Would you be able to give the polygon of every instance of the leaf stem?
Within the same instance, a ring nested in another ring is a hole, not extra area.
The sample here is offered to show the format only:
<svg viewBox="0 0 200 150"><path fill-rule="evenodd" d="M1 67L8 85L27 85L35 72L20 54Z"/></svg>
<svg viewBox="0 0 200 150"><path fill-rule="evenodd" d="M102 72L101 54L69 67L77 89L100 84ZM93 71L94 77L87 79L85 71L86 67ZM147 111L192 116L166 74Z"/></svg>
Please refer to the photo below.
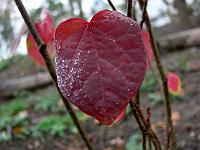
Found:
<svg viewBox="0 0 200 150"><path fill-rule="evenodd" d="M93 149L80 124L76 115L76 114L73 109L71 105L65 98L62 94L57 84L57 79L55 71L53 65L49 56L46 50L46 44L45 44L36 30L25 8L21 0L14 0L16 5L17 5L19 12L20 10L21 15L23 18L25 22L28 27L28 28L37 44L39 48L39 50L42 56L45 61L47 68L58 91L62 100L72 119L81 136L85 143L88 149L89 150L93 150Z"/></svg>

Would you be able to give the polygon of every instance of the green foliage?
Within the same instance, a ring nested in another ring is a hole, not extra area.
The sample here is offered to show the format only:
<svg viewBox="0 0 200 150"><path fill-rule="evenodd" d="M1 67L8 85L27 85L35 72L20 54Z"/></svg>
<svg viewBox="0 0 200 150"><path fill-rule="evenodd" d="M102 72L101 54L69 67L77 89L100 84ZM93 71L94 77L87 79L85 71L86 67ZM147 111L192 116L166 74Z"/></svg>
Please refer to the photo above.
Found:
<svg viewBox="0 0 200 150"><path fill-rule="evenodd" d="M60 98L58 93L56 92L58 91L53 91L52 89L52 91L45 94L41 96L37 97L36 97L35 101L36 99L36 103L34 109L36 111L42 110L46 111L59 112L63 112L64 110L64 108L60 106L59 107L59 102Z"/></svg>
<svg viewBox="0 0 200 150"><path fill-rule="evenodd" d="M22 91L18 91L14 93L14 96L18 99L23 99L27 98L30 94L31 93L25 90L20 90ZM25 99L25 101L26 101L26 100Z"/></svg>
<svg viewBox="0 0 200 150"><path fill-rule="evenodd" d="M152 74L152 72L148 70L146 74L142 85L140 89L141 89L142 92L146 92L146 93L150 92L155 91L156 85L157 83L155 82L157 82L155 78Z"/></svg>
<svg viewBox="0 0 200 150"><path fill-rule="evenodd" d="M5 141L10 140L12 139L12 135L14 135L14 138L19 139L25 138L30 133L28 129L29 129L30 120L25 116L17 115L13 116L1 116L0 123L0 141Z"/></svg>
<svg viewBox="0 0 200 150"><path fill-rule="evenodd" d="M142 138L140 134L135 134L131 135L128 139L128 140L126 144L126 150L142 150Z"/></svg>
<svg viewBox="0 0 200 150"><path fill-rule="evenodd" d="M153 106L157 106L158 104L162 104L163 102L162 96L158 93L149 93L148 96L148 98Z"/></svg>
<svg viewBox="0 0 200 150"><path fill-rule="evenodd" d="M23 99L25 100L18 99L16 99L6 104L0 105L0 116L4 116L2 115L9 116L14 115L21 111L22 111L28 108L29 106L27 100Z"/></svg>
<svg viewBox="0 0 200 150"><path fill-rule="evenodd" d="M178 60L178 66L181 70L186 71L189 69L187 63L187 59L182 57L181 56Z"/></svg>
<svg viewBox="0 0 200 150"><path fill-rule="evenodd" d="M10 59L4 59L0 61L0 72L4 70L5 69L10 65L11 61Z"/></svg>
<svg viewBox="0 0 200 150"><path fill-rule="evenodd" d="M14 135L14 139L15 138L19 139L24 138L29 134L29 130L28 130L30 122L30 121L27 116L22 114L27 114L28 113L24 110L27 110L29 106L27 100L16 99L12 101L5 104L2 104L0 107L0 141L5 141L10 140L12 139L12 135ZM17 132L14 131L17 129Z"/></svg>
<svg viewBox="0 0 200 150"><path fill-rule="evenodd" d="M32 129L33 135L34 136L41 137L48 133L51 135L56 136L64 136L64 131L66 130L67 126L70 126L71 124L67 118L68 117L65 117L57 115L50 115L48 116L47 116L41 119L39 123Z"/></svg>
<svg viewBox="0 0 200 150"><path fill-rule="evenodd" d="M65 131L68 130L72 133L76 134L77 132L77 130L73 123L73 122L70 116L68 115L63 116L61 115L50 115L42 118L32 130L33 136L38 137L44 137L44 135L51 134L49 135L63 137L65 135ZM77 115L80 121L85 121L87 118L83 113L79 112L77 112Z"/></svg>

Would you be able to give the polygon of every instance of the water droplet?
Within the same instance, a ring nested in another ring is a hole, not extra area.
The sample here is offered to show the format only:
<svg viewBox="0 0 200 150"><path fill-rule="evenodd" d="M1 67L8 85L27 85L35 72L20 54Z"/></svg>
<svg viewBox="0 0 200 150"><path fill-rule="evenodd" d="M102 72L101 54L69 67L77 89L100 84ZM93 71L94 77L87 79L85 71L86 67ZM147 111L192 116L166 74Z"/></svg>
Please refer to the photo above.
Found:
<svg viewBox="0 0 200 150"><path fill-rule="evenodd" d="M59 50L61 49L61 46L60 45L56 45L56 49Z"/></svg>

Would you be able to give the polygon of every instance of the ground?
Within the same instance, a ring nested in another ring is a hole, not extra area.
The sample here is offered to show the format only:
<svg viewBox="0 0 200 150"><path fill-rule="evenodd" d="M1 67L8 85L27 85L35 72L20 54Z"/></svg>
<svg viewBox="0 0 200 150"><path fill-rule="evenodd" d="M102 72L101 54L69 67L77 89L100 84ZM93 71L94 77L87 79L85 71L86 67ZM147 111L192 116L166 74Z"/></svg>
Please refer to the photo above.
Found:
<svg viewBox="0 0 200 150"><path fill-rule="evenodd" d="M87 149L79 136L76 129L71 121L69 116L67 115L53 85L32 91L22 91L10 100L2 97L0 99L0 150L30 150L34 149L41 150L82 150ZM173 122L175 126L175 130L179 149L184 150L196 150L200 149L200 100L200 52L198 48L191 48L189 49L162 54L162 60L166 70L172 71L178 74L181 78L185 93L184 97L172 97L172 110ZM118 123L111 126L106 126L98 124L94 119L83 114L76 109L79 118L82 126L85 130L89 138L97 150L141 150L141 141L140 132L137 124L130 110L127 110L127 114L125 118ZM162 103L163 99L157 82L153 81L147 85L145 80L145 84L141 89L142 93L141 100L143 112L146 112L147 107L151 106L152 114L151 120L153 129L158 133L164 147L165 144L165 134L164 125L165 117L165 109ZM3 80L10 78L15 78L36 73L39 71L45 71L45 70L37 67L26 57L15 59L1 69L0 75L0 79ZM27 60L25 64L23 60ZM150 70L148 74L152 74Z"/></svg>

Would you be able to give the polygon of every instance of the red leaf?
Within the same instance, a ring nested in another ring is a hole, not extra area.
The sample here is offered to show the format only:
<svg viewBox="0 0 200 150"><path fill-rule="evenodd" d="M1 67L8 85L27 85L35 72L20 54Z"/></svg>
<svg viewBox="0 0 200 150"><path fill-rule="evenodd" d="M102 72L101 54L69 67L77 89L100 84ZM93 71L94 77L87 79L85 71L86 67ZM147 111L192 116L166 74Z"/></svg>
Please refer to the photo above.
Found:
<svg viewBox="0 0 200 150"><path fill-rule="evenodd" d="M153 53L150 41L149 37L147 32L143 32L143 39L146 49L147 56L146 60L147 58L146 63L146 68L148 69L150 66L153 59Z"/></svg>
<svg viewBox="0 0 200 150"><path fill-rule="evenodd" d="M183 95L183 93L182 84L180 79L178 75L172 72L168 72L167 75L167 80L169 92L173 95L177 96L179 95Z"/></svg>
<svg viewBox="0 0 200 150"><path fill-rule="evenodd" d="M117 117L114 121L113 124L118 122L122 120L125 116L126 115L126 111L127 105Z"/></svg>
<svg viewBox="0 0 200 150"><path fill-rule="evenodd" d="M53 18L50 13L47 9L44 9L41 14L41 21L34 24L35 27L42 39L47 45L47 48L48 52L50 55L51 57L54 53L53 43L52 39L53 40L54 29ZM34 62L40 66L45 66L45 63L39 51L38 47L31 34L29 32L27 39L27 46L28 54L32 59Z"/></svg>
<svg viewBox="0 0 200 150"><path fill-rule="evenodd" d="M79 18L73 18L60 23L57 27L55 33L55 39L54 43L56 50L56 70L59 88L66 99L67 99L81 109L85 113L94 117L102 123L107 124L111 124L127 105L131 98L136 95L136 93L142 82L146 71L145 50L142 38L142 33L137 23L133 20L115 11L104 10L97 13L90 22L84 20Z"/></svg>

